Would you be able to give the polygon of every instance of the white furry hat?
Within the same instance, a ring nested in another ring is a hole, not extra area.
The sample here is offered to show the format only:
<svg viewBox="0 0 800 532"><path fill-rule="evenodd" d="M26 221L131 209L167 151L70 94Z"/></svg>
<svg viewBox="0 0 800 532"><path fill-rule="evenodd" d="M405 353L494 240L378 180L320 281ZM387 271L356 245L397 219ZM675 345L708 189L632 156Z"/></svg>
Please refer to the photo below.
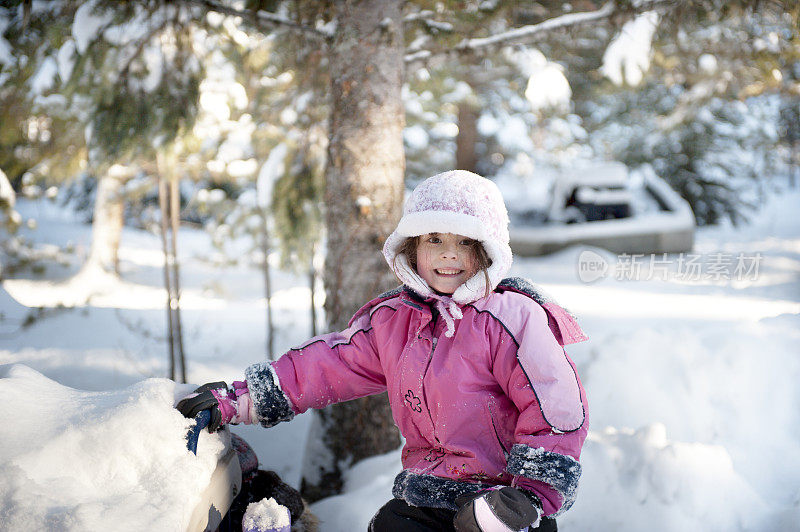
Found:
<svg viewBox="0 0 800 532"><path fill-rule="evenodd" d="M406 238L435 232L458 234L480 241L492 262L487 271L492 291L504 277L512 265L512 253L509 245L508 214L498 187L491 181L471 172L460 170L454 170L435 175L420 183L414 190L405 205L403 216L394 232L387 239L383 249L384 257L402 282L423 296L432 296L434 292L409 264L407 257L397 252ZM486 281L483 272L479 272L457 289L452 296L452 300L460 304L470 303L484 296L486 292Z"/></svg>

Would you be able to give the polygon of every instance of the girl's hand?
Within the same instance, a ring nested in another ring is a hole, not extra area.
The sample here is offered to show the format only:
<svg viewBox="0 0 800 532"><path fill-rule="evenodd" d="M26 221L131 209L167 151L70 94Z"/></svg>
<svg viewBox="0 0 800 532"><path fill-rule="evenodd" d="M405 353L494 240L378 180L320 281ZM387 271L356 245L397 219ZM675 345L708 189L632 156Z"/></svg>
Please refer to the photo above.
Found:
<svg viewBox="0 0 800 532"><path fill-rule="evenodd" d="M507 486L503 486L456 499L462 504L454 519L454 524L456 532L491 532L499 530L510 531L526 531L530 527L538 527L542 511L529 500L522 492L515 488Z"/></svg>
<svg viewBox="0 0 800 532"><path fill-rule="evenodd" d="M231 390L224 381L205 384L198 388L191 394L179 401L176 407L186 418L194 418L201 410L209 410L211 414L211 420L208 426L209 432L216 432L221 426L231 423L243 423L250 424L256 421L246 381L235 381Z"/></svg>

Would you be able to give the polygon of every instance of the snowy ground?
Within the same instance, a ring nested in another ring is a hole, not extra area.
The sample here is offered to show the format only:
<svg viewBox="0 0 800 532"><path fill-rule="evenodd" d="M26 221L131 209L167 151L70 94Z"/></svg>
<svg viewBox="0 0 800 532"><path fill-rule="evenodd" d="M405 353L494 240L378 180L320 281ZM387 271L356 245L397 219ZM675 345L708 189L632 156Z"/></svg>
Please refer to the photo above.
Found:
<svg viewBox="0 0 800 532"><path fill-rule="evenodd" d="M558 523L563 531L800 530L800 353L800 190L776 195L748 227L701 229L694 252L685 256L621 258L600 250L575 247L545 258L517 259L511 274L532 278L577 315L591 341L570 348L589 395L591 431L583 452L584 473L577 503ZM79 305L86 282L66 283L81 261L4 281L0 297L0 396L6 397L6 421L0 435L0 519L10 529L99 529L111 519L123 529L177 529L194 505L194 494L207 478L216 448L210 443L197 459L183 451L181 438L186 424L171 408L171 400L186 389L159 378L167 373L159 242L154 235L126 229L122 243L122 281L106 281L105 293ZM185 343L191 382L241 378L245 366L264 358L264 316L260 273L241 267L220 268L205 260L213 254L203 233L185 229L181 235ZM345 494L314 504L325 531L363 530L374 511L390 497L391 482L400 467L398 451L357 464L350 470ZM309 420L308 414L272 429L234 428L254 446L262 464L296 486ZM309 337L308 291L302 278L279 272L277 282L278 352ZM90 242L90 229L49 204L24 202L18 207L24 216L36 216L40 227L28 235L42 245L74 245L79 258ZM579 281L579 267L588 260L607 266L606 275L589 284ZM737 275L737 261L748 267L759 253L758 271ZM686 261L701 265L699 270L685 270Z"/></svg>

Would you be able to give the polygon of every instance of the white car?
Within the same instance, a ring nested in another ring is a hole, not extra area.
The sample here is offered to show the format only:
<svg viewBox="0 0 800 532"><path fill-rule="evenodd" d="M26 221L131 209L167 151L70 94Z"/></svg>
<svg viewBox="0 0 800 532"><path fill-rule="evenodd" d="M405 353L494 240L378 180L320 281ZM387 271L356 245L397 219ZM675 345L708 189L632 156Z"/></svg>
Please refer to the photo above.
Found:
<svg viewBox="0 0 800 532"><path fill-rule="evenodd" d="M510 231L511 246L514 253L523 256L534 256L550 253L575 244L583 244L600 247L615 253L677 253L691 251L694 241L695 219L689 204L652 171L643 171L632 175L622 163L603 163L564 174L554 180L551 192L551 206L546 214L538 216L512 213Z"/></svg>

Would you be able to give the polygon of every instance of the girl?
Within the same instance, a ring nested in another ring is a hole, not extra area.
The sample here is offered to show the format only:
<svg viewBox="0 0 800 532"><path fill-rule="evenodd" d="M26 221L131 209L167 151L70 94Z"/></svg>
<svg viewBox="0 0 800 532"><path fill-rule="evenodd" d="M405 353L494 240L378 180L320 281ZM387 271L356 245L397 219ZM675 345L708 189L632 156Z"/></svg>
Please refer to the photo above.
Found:
<svg viewBox="0 0 800 532"><path fill-rule="evenodd" d="M229 389L224 383L206 385L177 405L187 418L204 409L212 409L212 430L226 423L260 423L267 428L307 410L387 391L393 416L406 442L402 451L403 470L394 481L393 499L380 509L370 524L371 531L435 530L482 531L557 530L554 518L574 503L581 467L578 460L587 431L587 400L574 366L562 346L587 339L571 316L524 279L503 279L512 264L507 213L499 189L490 181L468 171L450 171L424 180L411 194L398 227L385 243L382 253L404 286L373 299L355 314L346 330L316 337L273 362L253 364L245 371L246 379Z"/></svg>

